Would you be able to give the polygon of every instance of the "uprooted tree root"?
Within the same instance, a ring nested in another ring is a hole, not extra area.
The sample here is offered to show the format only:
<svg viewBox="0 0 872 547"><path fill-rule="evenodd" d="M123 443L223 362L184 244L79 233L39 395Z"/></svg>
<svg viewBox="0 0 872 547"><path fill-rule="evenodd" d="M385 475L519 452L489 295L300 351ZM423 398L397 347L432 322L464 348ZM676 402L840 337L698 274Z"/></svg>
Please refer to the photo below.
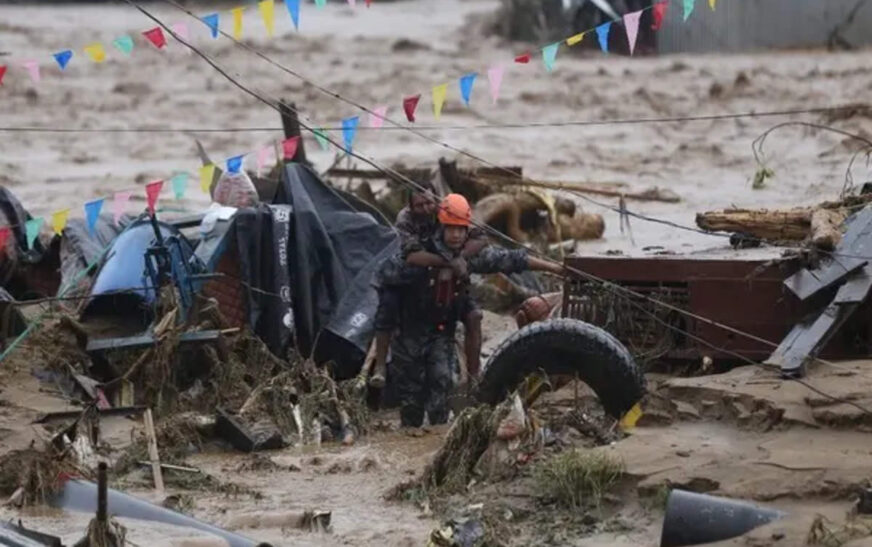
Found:
<svg viewBox="0 0 872 547"><path fill-rule="evenodd" d="M103 522L95 518L90 521L86 536L73 545L76 547L123 547L126 543L126 529L119 523L113 519Z"/></svg>
<svg viewBox="0 0 872 547"><path fill-rule="evenodd" d="M29 506L46 504L60 491L65 476L81 475L82 472L68 452L57 453L50 448L45 452L33 448L13 451L0 458L0 495L11 504L19 506Z"/></svg>
<svg viewBox="0 0 872 547"><path fill-rule="evenodd" d="M807 537L807 545L827 547L840 547L855 539L872 537L872 520L859 515L851 516L843 525L839 525L822 516L818 515L813 522Z"/></svg>

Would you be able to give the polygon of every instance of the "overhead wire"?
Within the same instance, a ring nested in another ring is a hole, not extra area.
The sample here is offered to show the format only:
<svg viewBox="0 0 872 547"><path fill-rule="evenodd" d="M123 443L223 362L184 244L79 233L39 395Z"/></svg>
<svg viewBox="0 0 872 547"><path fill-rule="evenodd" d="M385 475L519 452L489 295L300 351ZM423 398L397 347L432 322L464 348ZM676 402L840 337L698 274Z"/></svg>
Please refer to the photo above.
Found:
<svg viewBox="0 0 872 547"><path fill-rule="evenodd" d="M761 343L777 346L775 343L694 313L684 309L572 267L561 265L568 271L582 277L595 282L616 292L621 292L629 296L646 300L691 318ZM137 9L159 25L172 36L193 51L235 86L279 112L282 112L276 101L270 101L238 81L215 63L209 56L179 36L163 22L133 0L122 0ZM341 150L345 150L347 154L386 174L390 174L395 179L423 193L429 193L420 184L394 169L381 165L372 158L349 149L327 136L326 141ZM455 148L450 145L424 135L425 139L468 156L480 162L505 171L514 176L519 176L516 172L494 164L482 158ZM487 225L475 223L477 227L513 245L523 246L521 243ZM272 63L276 63L253 48L234 39L234 41L255 52ZM300 121L300 127L314 134L316 129ZM178 7L193 16L191 12L171 0L163 0ZM325 89L324 91L343 101L349 102L337 94ZM546 260L553 262L550 258L533 250L535 254ZM416 133L412 128L408 128L411 132ZM367 110L365 106L358 107Z"/></svg>

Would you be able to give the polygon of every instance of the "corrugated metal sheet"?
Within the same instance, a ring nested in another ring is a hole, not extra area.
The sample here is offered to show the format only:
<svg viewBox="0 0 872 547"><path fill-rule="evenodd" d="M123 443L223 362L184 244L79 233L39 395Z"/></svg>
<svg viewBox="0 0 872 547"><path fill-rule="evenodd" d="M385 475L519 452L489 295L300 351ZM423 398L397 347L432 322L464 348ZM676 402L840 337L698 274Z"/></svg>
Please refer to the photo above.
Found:
<svg viewBox="0 0 872 547"><path fill-rule="evenodd" d="M736 52L772 48L826 47L834 30L843 24L840 36L855 46L872 45L872 0L719 0L715 11L710 11L707 0L696 0L696 7L688 22L684 23L680 2L671 2L663 27L658 36L658 49L662 53ZM849 24L845 23L856 7L855 19Z"/></svg>

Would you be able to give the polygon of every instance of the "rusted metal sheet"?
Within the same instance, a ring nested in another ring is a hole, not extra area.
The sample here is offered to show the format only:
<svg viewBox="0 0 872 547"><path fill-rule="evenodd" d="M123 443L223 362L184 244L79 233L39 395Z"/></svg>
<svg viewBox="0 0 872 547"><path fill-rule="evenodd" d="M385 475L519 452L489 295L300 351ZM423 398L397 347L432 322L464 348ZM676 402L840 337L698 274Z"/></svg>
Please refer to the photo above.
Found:
<svg viewBox="0 0 872 547"><path fill-rule="evenodd" d="M718 326L663 307L644 298L622 295L620 299L631 302L622 312L632 314L623 320L614 316L615 306L596 306L596 298L591 297L599 284L590 282L581 276L571 276L565 284L563 314L567 316L589 321L610 331L636 352L652 347L668 336L668 350L661 355L665 360L695 360L707 355L717 360L736 361L738 356L759 361L768 357L776 345L812 311L784 286L784 281L799 270L800 264L794 260L739 260L686 257L573 257L567 259L567 265L651 298L662 301L698 316L752 335L765 341L754 340ZM860 314L850 319L843 329L824 349L824 354L836 357L866 357L869 353L868 343L856 343L868 329L869 305L863 304Z"/></svg>

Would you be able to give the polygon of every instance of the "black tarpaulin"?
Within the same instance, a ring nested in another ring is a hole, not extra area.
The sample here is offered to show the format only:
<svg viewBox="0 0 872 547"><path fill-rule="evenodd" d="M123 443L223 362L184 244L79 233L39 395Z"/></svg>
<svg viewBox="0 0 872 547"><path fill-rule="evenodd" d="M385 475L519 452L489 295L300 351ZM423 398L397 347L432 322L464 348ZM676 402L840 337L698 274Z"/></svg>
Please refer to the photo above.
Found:
<svg viewBox="0 0 872 547"><path fill-rule="evenodd" d="M397 250L397 237L393 228L369 207L347 194L339 192L327 185L308 167L298 164L288 164L273 204L238 211L226 237L235 238L244 280L253 290L249 291L250 324L275 354L282 354L294 343L302 355L312 355L319 363L335 361L338 375L351 374L362 363L373 334L373 322L378 300L372 280L382 260Z"/></svg>

